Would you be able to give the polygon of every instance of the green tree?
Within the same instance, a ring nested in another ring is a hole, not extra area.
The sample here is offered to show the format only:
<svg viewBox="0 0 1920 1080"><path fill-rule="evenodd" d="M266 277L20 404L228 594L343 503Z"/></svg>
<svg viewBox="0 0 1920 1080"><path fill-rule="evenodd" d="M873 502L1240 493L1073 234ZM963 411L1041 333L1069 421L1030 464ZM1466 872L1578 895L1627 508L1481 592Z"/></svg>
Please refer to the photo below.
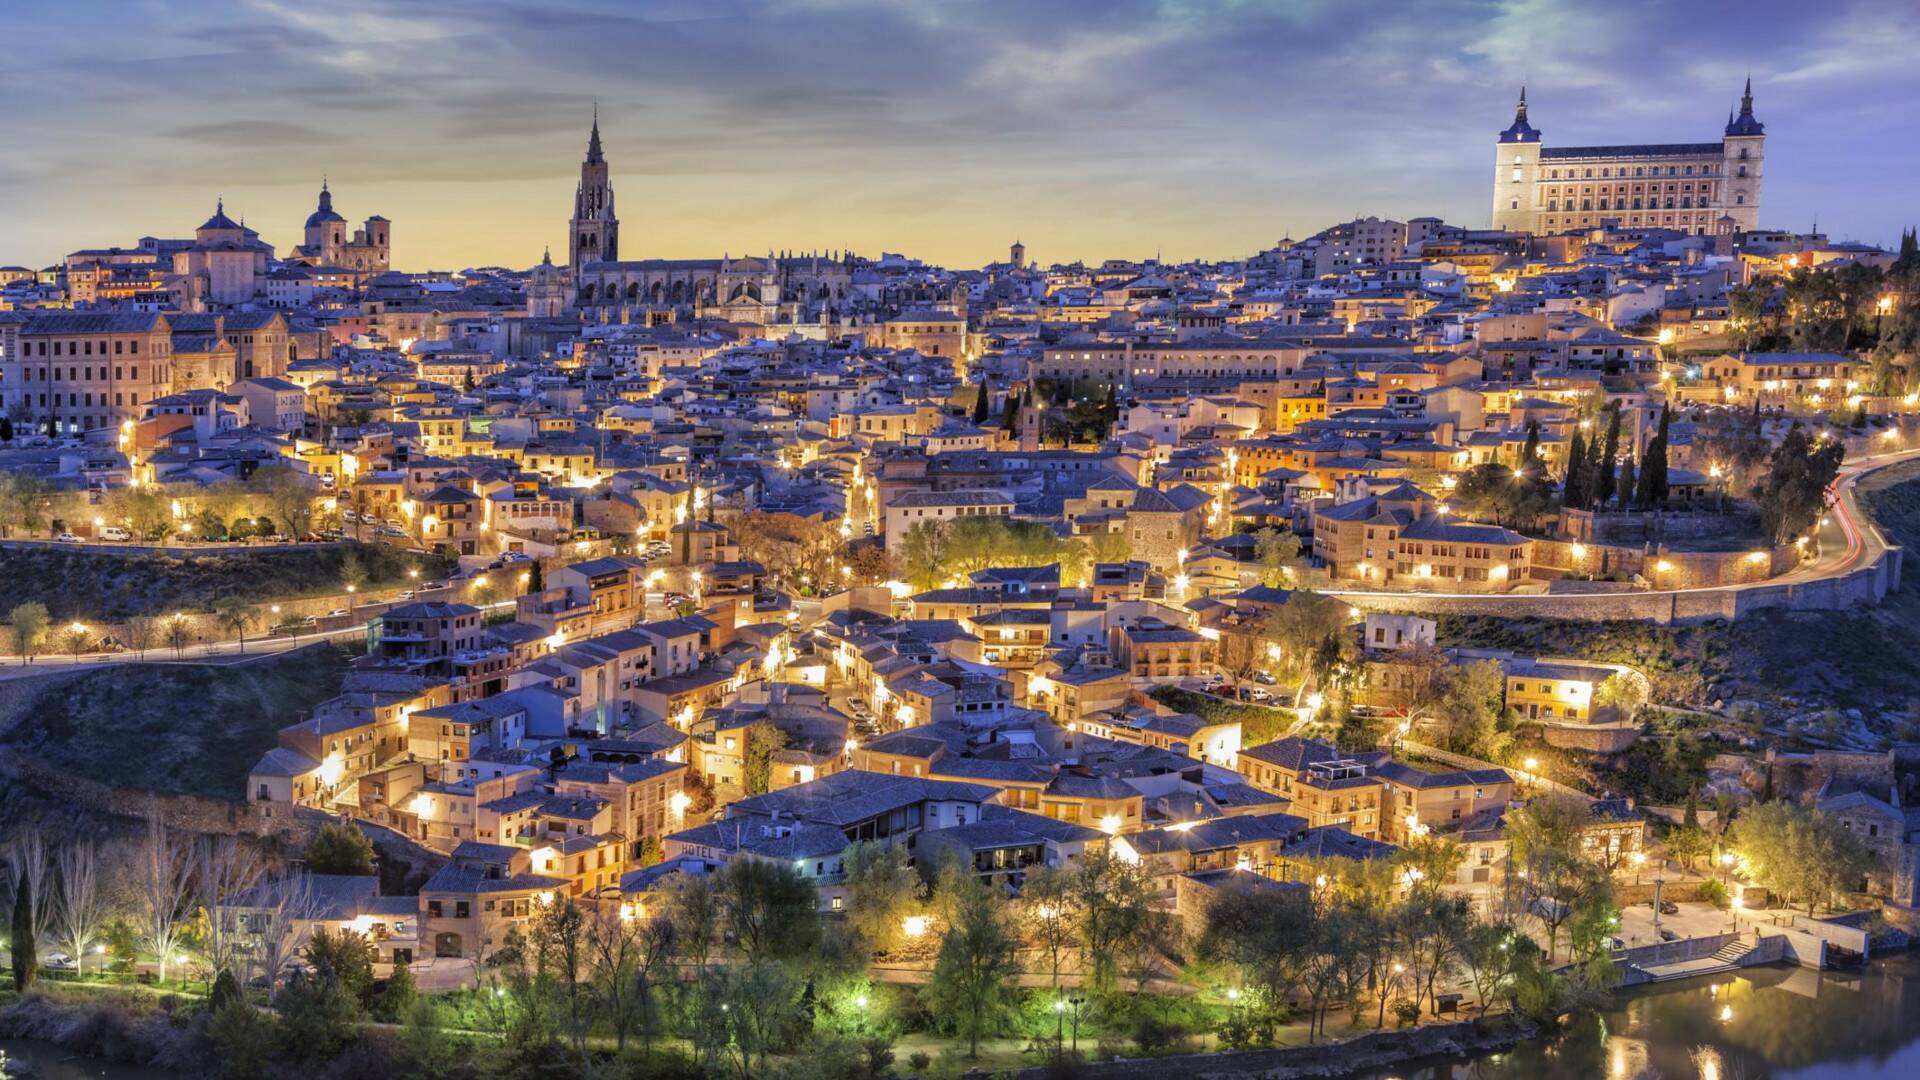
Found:
<svg viewBox="0 0 1920 1080"><path fill-rule="evenodd" d="M226 1080L263 1080L273 1074L271 1068L274 1056L283 1044L280 1026L272 1013L264 1012L241 1000L227 1001L212 1009L206 1031L208 1038L217 1052L220 1074Z"/></svg>
<svg viewBox="0 0 1920 1080"><path fill-rule="evenodd" d="M1617 488L1616 468L1619 455L1620 435L1622 415L1618 402L1612 402L1607 406L1608 424L1602 451L1593 464L1595 481L1589 488L1594 506L1598 509L1605 509L1613 499Z"/></svg>
<svg viewBox="0 0 1920 1080"><path fill-rule="evenodd" d="M1451 505L1465 516L1517 528L1530 528L1540 516L1552 508L1549 488L1540 477L1514 471L1498 463L1486 463L1470 469L1462 476L1453 493Z"/></svg>
<svg viewBox="0 0 1920 1080"><path fill-rule="evenodd" d="M379 996L377 1014L380 1019L389 1023L403 1022L410 1011L417 997L417 986L409 965L396 963L392 972Z"/></svg>
<svg viewBox="0 0 1920 1080"><path fill-rule="evenodd" d="M984 426L988 416L991 385L983 381L978 390L971 412L970 420L976 425Z"/></svg>
<svg viewBox="0 0 1920 1080"><path fill-rule="evenodd" d="M940 522L927 521L914 524L901 541L901 564L905 579L916 592L924 592L941 587L949 575L948 569L949 547L947 526Z"/></svg>
<svg viewBox="0 0 1920 1080"><path fill-rule="evenodd" d="M1289 584L1301 560L1302 546L1299 537L1291 532L1268 528L1257 532L1255 553L1262 569L1263 585L1278 588Z"/></svg>
<svg viewBox="0 0 1920 1080"><path fill-rule="evenodd" d="M868 841L851 844L843 855L846 919L867 956L892 951L902 940L905 919L920 906L921 882L903 847Z"/></svg>
<svg viewBox="0 0 1920 1080"><path fill-rule="evenodd" d="M1539 922L1549 939L1548 960L1556 959L1562 929L1571 922L1612 907L1611 874L1586 852L1584 829L1590 817L1585 800L1571 795L1540 795L1507 816L1510 849L1524 910Z"/></svg>
<svg viewBox="0 0 1920 1080"><path fill-rule="evenodd" d="M1792 900L1804 900L1810 917L1819 903L1830 905L1835 895L1857 889L1874 862L1873 855L1856 834L1825 810L1807 808L1789 801L1775 801L1753 806L1741 813L1732 826L1731 839L1747 875L1757 883Z"/></svg>
<svg viewBox="0 0 1920 1080"><path fill-rule="evenodd" d="M1262 1012L1270 1023L1284 1018L1287 1002L1301 985L1306 957L1305 945L1311 935L1315 914L1308 900L1297 891L1276 896L1267 889L1255 889L1251 884L1231 883L1215 892L1208 902L1204 926L1198 938L1198 953L1205 958L1232 965L1240 976L1247 1007Z"/></svg>
<svg viewBox="0 0 1920 1080"><path fill-rule="evenodd" d="M370 1004L373 988L373 969L377 956L376 948L366 936L351 930L331 931L322 926L315 929L302 952L303 957L317 978L334 980L361 1009Z"/></svg>
<svg viewBox="0 0 1920 1080"><path fill-rule="evenodd" d="M1826 507L1826 491L1837 475L1845 452L1840 440L1828 439L1817 441L1796 421L1772 453L1769 472L1757 487L1755 496L1761 510L1763 522L1776 544L1790 543L1815 523Z"/></svg>
<svg viewBox="0 0 1920 1080"><path fill-rule="evenodd" d="M748 796L765 794L770 789L773 757L788 744L785 732L768 720L758 720L749 725L744 734L743 769L743 785Z"/></svg>
<svg viewBox="0 0 1920 1080"><path fill-rule="evenodd" d="M1446 666L1435 676L1433 693L1447 749L1490 760L1502 760L1511 742L1509 715L1505 702L1505 673L1498 661L1486 660Z"/></svg>
<svg viewBox="0 0 1920 1080"><path fill-rule="evenodd" d="M334 875L371 875L375 873L375 851L371 840L357 827L349 823L329 823L321 826L302 853L311 873Z"/></svg>
<svg viewBox="0 0 1920 1080"><path fill-rule="evenodd" d="M1565 507L1571 509L1585 508L1586 502L1584 487L1587 451L1583 433L1576 429L1571 440L1568 457L1568 462L1563 478L1561 503Z"/></svg>
<svg viewBox="0 0 1920 1080"><path fill-rule="evenodd" d="M968 1040L968 1057L977 1059L980 1036L990 1031L1007 1006L1010 979L1019 972L1015 959L1015 941L1007 926L1004 899L956 859L943 865L936 895L948 925L927 987L926 999L932 1013L948 1017L954 1030Z"/></svg>
<svg viewBox="0 0 1920 1080"><path fill-rule="evenodd" d="M47 640L50 626L50 615L45 605L37 601L29 601L15 606L9 613L10 633L14 651L25 664Z"/></svg>
<svg viewBox="0 0 1920 1080"><path fill-rule="evenodd" d="M819 938L816 890L810 881L784 861L777 864L755 859L736 859L722 872L718 894L719 907L739 949L749 962L792 960L813 948Z"/></svg>
<svg viewBox="0 0 1920 1080"><path fill-rule="evenodd" d="M1141 939L1152 928L1150 888L1139 866L1105 850L1080 858L1069 879L1072 910L1078 915L1081 955L1091 961L1088 984L1101 993L1115 990L1119 968L1126 956L1142 945Z"/></svg>
<svg viewBox="0 0 1920 1080"><path fill-rule="evenodd" d="M33 870L29 867L21 867L14 881L10 943L13 987L17 993L24 994L34 982L38 970L36 925L33 901Z"/></svg>

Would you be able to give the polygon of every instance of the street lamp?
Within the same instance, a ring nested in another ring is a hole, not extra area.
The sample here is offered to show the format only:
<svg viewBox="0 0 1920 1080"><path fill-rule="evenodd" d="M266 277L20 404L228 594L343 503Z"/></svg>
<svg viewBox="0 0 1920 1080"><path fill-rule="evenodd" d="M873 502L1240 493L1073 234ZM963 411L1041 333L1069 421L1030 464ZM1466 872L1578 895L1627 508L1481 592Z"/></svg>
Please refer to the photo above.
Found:
<svg viewBox="0 0 1920 1080"><path fill-rule="evenodd" d="M1641 884L1641 875L1645 865L1647 858L1643 851L1634 851L1630 857L1635 867L1635 885Z"/></svg>

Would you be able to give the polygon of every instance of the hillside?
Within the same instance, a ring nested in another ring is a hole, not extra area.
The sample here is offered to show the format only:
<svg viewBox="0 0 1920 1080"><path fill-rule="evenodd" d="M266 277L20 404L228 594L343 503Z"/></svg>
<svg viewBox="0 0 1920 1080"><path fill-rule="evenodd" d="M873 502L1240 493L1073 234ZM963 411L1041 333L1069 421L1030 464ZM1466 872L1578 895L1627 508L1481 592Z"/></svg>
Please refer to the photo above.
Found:
<svg viewBox="0 0 1920 1080"><path fill-rule="evenodd" d="M1920 714L1920 563L1908 561L1900 587L1876 607L1837 612L1761 612L1738 621L1667 627L1640 622L1595 623L1567 620L1452 617L1439 620L1442 646L1483 646L1635 664L1650 673L1658 700L1735 708L1768 725L1793 720L1829 729L1841 726L1836 718L1861 722L1857 737L1911 737ZM1877 521L1890 542L1903 546L1910 556L1920 552L1920 469L1897 469L1868 478L1859 485L1861 506Z"/></svg>
<svg viewBox="0 0 1920 1080"><path fill-rule="evenodd" d="M124 664L73 677L47 676L39 687L10 688L8 714L0 717L0 746L34 756L51 765L114 786L235 799L241 796L247 771L275 742L278 729L306 717L317 703L337 695L347 661L347 654L330 646L318 645L237 665Z"/></svg>
<svg viewBox="0 0 1920 1080"><path fill-rule="evenodd" d="M0 618L18 604L34 600L45 604L56 622L72 618L118 620L133 616L209 610L217 598L233 594L254 603L336 593L344 587L350 557L360 565L367 588L398 585L409 580L407 570L418 567L423 577L441 576L448 568L438 559L383 545L348 543L313 547L264 547L257 550L157 555L117 552L110 548L0 546Z"/></svg>

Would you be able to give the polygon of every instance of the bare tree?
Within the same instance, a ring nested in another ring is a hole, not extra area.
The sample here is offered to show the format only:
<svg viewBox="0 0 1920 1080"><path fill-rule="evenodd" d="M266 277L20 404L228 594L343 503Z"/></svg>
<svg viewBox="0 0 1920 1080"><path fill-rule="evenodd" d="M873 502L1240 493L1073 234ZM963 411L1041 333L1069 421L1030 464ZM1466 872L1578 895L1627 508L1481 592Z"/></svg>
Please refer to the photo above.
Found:
<svg viewBox="0 0 1920 1080"><path fill-rule="evenodd" d="M130 859L132 879L138 906L135 923L142 941L155 956L158 978L163 982L187 929L186 921L194 898L195 860L190 845L161 821L156 811L149 819L145 836L137 843Z"/></svg>
<svg viewBox="0 0 1920 1080"><path fill-rule="evenodd" d="M248 932L253 941L267 986L269 1003L276 997L281 975L305 945L317 904L310 877L303 873L293 873L262 883L255 890L257 903L247 905Z"/></svg>
<svg viewBox="0 0 1920 1080"><path fill-rule="evenodd" d="M61 847L54 858L59 874L59 889L53 905L57 940L75 959L77 973L83 972L87 947L94 942L113 913L109 875L102 870L99 847L91 840L74 840Z"/></svg>
<svg viewBox="0 0 1920 1080"><path fill-rule="evenodd" d="M197 852L199 897L206 913L201 934L201 948L212 978L224 971L232 971L244 958L247 938L238 923L221 912L222 903L252 888L261 877L263 866L254 849L236 837L205 837Z"/></svg>
<svg viewBox="0 0 1920 1080"><path fill-rule="evenodd" d="M32 896L32 929L37 943L49 940L52 927L52 885L51 861L44 835L37 826L25 826L13 832L6 846L12 896L20 888L23 876L29 874L28 883Z"/></svg>

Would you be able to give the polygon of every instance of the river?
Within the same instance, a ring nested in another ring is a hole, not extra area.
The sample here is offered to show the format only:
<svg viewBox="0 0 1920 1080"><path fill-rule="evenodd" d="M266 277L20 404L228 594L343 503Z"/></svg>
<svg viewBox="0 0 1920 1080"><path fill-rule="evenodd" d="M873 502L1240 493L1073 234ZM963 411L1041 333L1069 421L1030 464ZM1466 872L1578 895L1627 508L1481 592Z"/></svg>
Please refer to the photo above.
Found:
<svg viewBox="0 0 1920 1080"><path fill-rule="evenodd" d="M1873 1080L1920 1077L1920 953L1907 952L1876 961L1861 970L1816 972L1781 966L1624 992L1611 1010L1583 1018L1559 1038L1535 1040L1512 1051L1461 1063L1432 1064L1366 1074L1364 1080L1630 1080L1650 1071L1665 1080Z"/></svg>
<svg viewBox="0 0 1920 1080"><path fill-rule="evenodd" d="M0 1078L29 1077L33 1080L170 1080L176 1075L161 1070L109 1063L74 1055L54 1044L36 1040L0 1039Z"/></svg>

